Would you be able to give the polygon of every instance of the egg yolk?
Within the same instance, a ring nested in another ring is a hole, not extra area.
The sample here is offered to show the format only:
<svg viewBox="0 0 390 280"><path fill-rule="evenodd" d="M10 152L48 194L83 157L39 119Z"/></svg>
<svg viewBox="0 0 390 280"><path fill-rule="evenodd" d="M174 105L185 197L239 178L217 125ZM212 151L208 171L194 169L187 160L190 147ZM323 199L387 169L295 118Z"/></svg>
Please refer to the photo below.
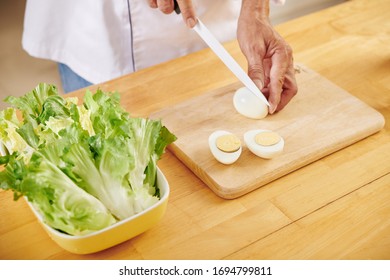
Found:
<svg viewBox="0 0 390 280"><path fill-rule="evenodd" d="M230 135L225 135L219 136L216 140L216 145L219 150L230 153L235 152L241 147L241 143L240 139L236 136L232 134L228 134Z"/></svg>
<svg viewBox="0 0 390 280"><path fill-rule="evenodd" d="M255 141L258 145L265 146L271 146L277 144L281 139L280 135L274 132L268 131L258 133L255 137Z"/></svg>

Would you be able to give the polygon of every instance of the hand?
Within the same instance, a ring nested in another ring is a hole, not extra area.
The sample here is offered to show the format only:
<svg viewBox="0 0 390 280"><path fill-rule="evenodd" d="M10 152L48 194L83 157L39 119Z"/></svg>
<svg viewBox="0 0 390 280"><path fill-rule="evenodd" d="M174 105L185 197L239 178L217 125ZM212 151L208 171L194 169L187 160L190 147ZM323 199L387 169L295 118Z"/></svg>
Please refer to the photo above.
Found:
<svg viewBox="0 0 390 280"><path fill-rule="evenodd" d="M297 93L297 86L295 78L292 49L276 31L272 26L269 20L269 0L260 1L243 0L241 12L239 17L237 34L239 45L248 62L248 74L255 83L267 98L270 104L269 113L272 114L283 109L288 103Z"/></svg>
<svg viewBox="0 0 390 280"><path fill-rule="evenodd" d="M193 5L192 0L177 0L177 2L180 8L183 19L186 24L189 28L193 28L196 25L197 19ZM149 6L153 8L157 8L162 12L166 14L171 14L174 10L174 1L172 0L148 0L149 2Z"/></svg>

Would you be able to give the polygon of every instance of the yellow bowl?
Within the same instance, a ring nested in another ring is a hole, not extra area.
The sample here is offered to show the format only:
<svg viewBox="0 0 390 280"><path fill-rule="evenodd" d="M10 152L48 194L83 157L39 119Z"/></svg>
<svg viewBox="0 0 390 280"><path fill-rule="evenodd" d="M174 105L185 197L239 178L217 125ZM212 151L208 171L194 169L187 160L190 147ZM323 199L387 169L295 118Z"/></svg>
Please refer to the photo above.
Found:
<svg viewBox="0 0 390 280"><path fill-rule="evenodd" d="M169 185L164 175L158 167L157 169L157 184L160 190L160 200L155 204L142 212L128 218L120 221L104 229L82 236L72 236L58 231L45 224L40 215L30 203L30 207L45 230L54 241L62 248L70 252L78 254L87 254L97 252L114 246L130 239L146 231L156 224L163 216L166 210L169 194Z"/></svg>

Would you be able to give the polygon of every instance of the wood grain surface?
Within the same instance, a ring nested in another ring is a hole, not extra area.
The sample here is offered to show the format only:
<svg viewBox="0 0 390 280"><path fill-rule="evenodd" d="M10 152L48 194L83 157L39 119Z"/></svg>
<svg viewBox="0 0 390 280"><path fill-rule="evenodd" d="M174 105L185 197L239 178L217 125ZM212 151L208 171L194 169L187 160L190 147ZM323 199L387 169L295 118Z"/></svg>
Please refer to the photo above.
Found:
<svg viewBox="0 0 390 280"><path fill-rule="evenodd" d="M244 85L238 82L222 88L214 90L171 107L166 108L151 115L152 118L160 119L179 139L168 148L191 169L194 173L220 197L229 199L236 198L262 186L316 160L358 141L382 129L384 125L384 118L381 114L320 75L301 65L297 67L296 75L299 92L286 109L260 120L249 119L236 112L233 106L233 96L236 90ZM263 159L256 156L245 146L243 136L245 132L256 129L263 129L275 131L281 135L286 143L283 153L274 159ZM243 151L238 161L230 165L219 163L211 154L208 141L209 135L217 130L226 130L239 137L243 146Z"/></svg>
<svg viewBox="0 0 390 280"><path fill-rule="evenodd" d="M236 199L224 199L218 196L169 150L159 162L159 167L168 179L171 189L166 215L157 225L148 231L115 247L91 255L76 255L63 250L49 238L23 200L13 202L11 192L0 191L0 259L242 259L327 259L354 259L367 260L390 259L390 29L389 12L390 0L351 0L343 4L278 25L276 29L293 47L295 61L305 65L382 114L386 122L384 128L377 133L298 169ZM205 50L92 87L121 92L123 105L133 116L147 116L190 99L234 84L237 80L209 49ZM236 41L224 45L245 69L246 61ZM84 89L72 94L82 96Z"/></svg>

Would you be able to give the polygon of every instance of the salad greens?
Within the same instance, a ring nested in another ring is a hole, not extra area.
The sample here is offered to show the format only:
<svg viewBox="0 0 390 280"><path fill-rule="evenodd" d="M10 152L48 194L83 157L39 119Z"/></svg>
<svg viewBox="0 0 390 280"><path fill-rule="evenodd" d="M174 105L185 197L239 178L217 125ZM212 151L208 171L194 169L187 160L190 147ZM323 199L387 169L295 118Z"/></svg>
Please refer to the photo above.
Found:
<svg viewBox="0 0 390 280"><path fill-rule="evenodd" d="M15 200L22 196L26 197L42 216L45 223L54 228L72 235L81 235L98 230L145 210L159 200L159 190L156 183L157 169L157 162L165 151L165 147L177 139L159 120L133 118L121 107L118 93L108 93L98 90L93 94L87 90L82 105L78 105L78 98L64 98L59 95L56 86L41 83L33 90L21 97L9 97L5 100L13 106L0 112L0 165L5 166L0 173L0 188L13 191ZM23 120L19 120L17 111L21 113Z"/></svg>

